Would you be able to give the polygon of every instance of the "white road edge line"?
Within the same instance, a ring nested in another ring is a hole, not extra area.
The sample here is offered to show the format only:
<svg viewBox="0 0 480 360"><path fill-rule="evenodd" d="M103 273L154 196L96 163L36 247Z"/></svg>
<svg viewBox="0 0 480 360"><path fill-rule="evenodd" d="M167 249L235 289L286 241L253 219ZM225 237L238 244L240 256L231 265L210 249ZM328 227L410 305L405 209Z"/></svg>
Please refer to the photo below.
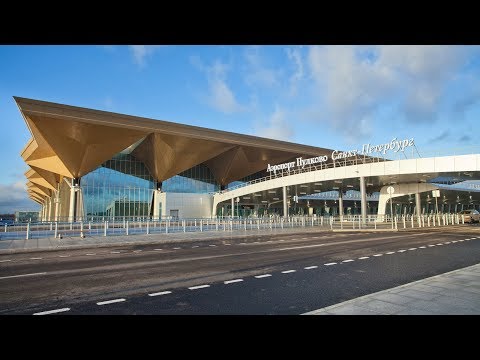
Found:
<svg viewBox="0 0 480 360"><path fill-rule="evenodd" d="M123 302L127 300L123 298L119 298L119 299L108 300L108 301L97 302L97 305L105 305L113 303Z"/></svg>
<svg viewBox="0 0 480 360"><path fill-rule="evenodd" d="M207 285L202 285L190 287L188 289L192 290L204 288L210 287L210 285L206 284Z"/></svg>
<svg viewBox="0 0 480 360"><path fill-rule="evenodd" d="M287 270L285 271L280 272L284 274L296 272L296 270Z"/></svg>
<svg viewBox="0 0 480 360"><path fill-rule="evenodd" d="M243 282L243 279L236 279L232 280L224 281L224 284L229 284L239 282Z"/></svg>
<svg viewBox="0 0 480 360"><path fill-rule="evenodd" d="M70 308L60 308L62 309L58 309L46 311L35 313L32 315L45 315L57 313L61 312L65 312L70 310Z"/></svg>
<svg viewBox="0 0 480 360"><path fill-rule="evenodd" d="M46 272L42 272L40 273L33 273L17 275L10 276L0 277L0 279L6 279L11 278L24 277L33 276L44 275L48 273Z"/></svg>
<svg viewBox="0 0 480 360"><path fill-rule="evenodd" d="M152 296L150 297L157 296L170 294L173 292L171 291L161 291L163 292L151 293L147 295L150 296Z"/></svg>
<svg viewBox="0 0 480 360"><path fill-rule="evenodd" d="M333 263L328 263L324 264L324 266L328 266L338 264L335 262L331 262Z"/></svg>
<svg viewBox="0 0 480 360"><path fill-rule="evenodd" d="M318 266L307 266L309 267L304 267L305 270L308 270L318 268Z"/></svg>
<svg viewBox="0 0 480 360"><path fill-rule="evenodd" d="M264 274L262 275L258 275L254 277L256 278L261 278L270 277L273 275L269 274Z"/></svg>

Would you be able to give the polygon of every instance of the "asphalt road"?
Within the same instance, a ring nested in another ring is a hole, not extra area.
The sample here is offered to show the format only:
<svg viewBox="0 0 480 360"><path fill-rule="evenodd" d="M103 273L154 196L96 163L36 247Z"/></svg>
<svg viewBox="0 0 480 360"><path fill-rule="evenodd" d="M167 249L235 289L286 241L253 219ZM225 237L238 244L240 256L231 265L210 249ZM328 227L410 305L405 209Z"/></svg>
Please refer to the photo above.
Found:
<svg viewBox="0 0 480 360"><path fill-rule="evenodd" d="M47 312L58 314L299 314L371 293L478 263L480 262L480 233L477 227L460 226L447 229L420 229L399 232L343 233L328 232L288 234L219 240L186 242L157 245L122 246L85 249L40 251L8 254L0 254L0 314L31 314Z"/></svg>

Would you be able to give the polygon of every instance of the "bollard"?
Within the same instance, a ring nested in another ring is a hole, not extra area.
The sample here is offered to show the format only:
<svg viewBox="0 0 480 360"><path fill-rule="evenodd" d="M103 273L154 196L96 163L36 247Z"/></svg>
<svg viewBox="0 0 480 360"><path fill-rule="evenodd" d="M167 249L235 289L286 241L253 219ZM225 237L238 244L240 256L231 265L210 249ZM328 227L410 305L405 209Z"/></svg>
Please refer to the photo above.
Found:
<svg viewBox="0 0 480 360"><path fill-rule="evenodd" d="M170 220L166 220L165 225L165 232L168 233L168 229Z"/></svg>
<svg viewBox="0 0 480 360"><path fill-rule="evenodd" d="M80 236L81 238L85 238L83 231L83 221L81 221L80 224Z"/></svg>
<svg viewBox="0 0 480 360"><path fill-rule="evenodd" d="M182 220L183 230L184 234L186 231L186 220Z"/></svg>
<svg viewBox="0 0 480 360"><path fill-rule="evenodd" d="M427 216L427 226L430 227L430 216Z"/></svg>
<svg viewBox="0 0 480 360"><path fill-rule="evenodd" d="M129 222L127 219L126 224L126 228L125 226L126 231L126 235L129 235Z"/></svg>
<svg viewBox="0 0 480 360"><path fill-rule="evenodd" d="M52 226L53 226L52 222L50 222L50 231L52 231Z"/></svg>
<svg viewBox="0 0 480 360"><path fill-rule="evenodd" d="M411 227L414 228L414 218L412 214L411 221Z"/></svg>
<svg viewBox="0 0 480 360"><path fill-rule="evenodd" d="M147 235L150 234L149 227L149 221L147 218L146 225L146 233Z"/></svg>
<svg viewBox="0 0 480 360"><path fill-rule="evenodd" d="M104 224L104 235L106 238L107 234L107 221L105 221Z"/></svg>
<svg viewBox="0 0 480 360"><path fill-rule="evenodd" d="M377 228L377 219L375 219L374 224L375 231Z"/></svg>
<svg viewBox="0 0 480 360"><path fill-rule="evenodd" d="M89 232L91 229L91 223L89 220L88 224Z"/></svg>
<svg viewBox="0 0 480 360"><path fill-rule="evenodd" d="M7 231L7 224L5 224L4 229L5 234Z"/></svg>
<svg viewBox="0 0 480 360"><path fill-rule="evenodd" d="M27 223L26 235L26 239L28 240L30 235L30 222Z"/></svg>
<svg viewBox="0 0 480 360"><path fill-rule="evenodd" d="M54 236L56 239L58 236L58 224L59 223L55 222L55 226L54 231L55 229Z"/></svg>
<svg viewBox="0 0 480 360"><path fill-rule="evenodd" d="M247 219L245 219L244 224L244 229L246 232L247 228Z"/></svg>
<svg viewBox="0 0 480 360"><path fill-rule="evenodd" d="M436 227L435 215L434 217L433 215L433 227Z"/></svg>
<svg viewBox="0 0 480 360"><path fill-rule="evenodd" d="M216 231L218 231L218 217L216 220Z"/></svg>
<svg viewBox="0 0 480 360"><path fill-rule="evenodd" d="M398 227L397 218L395 215L394 219L395 225L395 229L398 230Z"/></svg>

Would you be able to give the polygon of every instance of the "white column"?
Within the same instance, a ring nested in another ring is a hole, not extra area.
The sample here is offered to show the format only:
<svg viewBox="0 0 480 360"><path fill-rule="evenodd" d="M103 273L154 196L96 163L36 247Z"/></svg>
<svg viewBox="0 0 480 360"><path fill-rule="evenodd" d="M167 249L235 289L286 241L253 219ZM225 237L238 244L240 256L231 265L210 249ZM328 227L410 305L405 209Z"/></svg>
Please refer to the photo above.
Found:
<svg viewBox="0 0 480 360"><path fill-rule="evenodd" d="M231 203L231 209L232 207L231 214L232 218L234 215L234 199L232 196Z"/></svg>
<svg viewBox="0 0 480 360"><path fill-rule="evenodd" d="M69 222L73 222L74 220L75 202L75 194L74 179L71 180L70 192L70 196L69 213Z"/></svg>
<svg viewBox="0 0 480 360"><path fill-rule="evenodd" d="M54 204L55 202L55 214L54 218L56 222L57 221L59 220L59 205L60 201L59 192L58 190L57 193L53 195L55 195Z"/></svg>
<svg viewBox="0 0 480 360"><path fill-rule="evenodd" d="M283 186L282 190L283 196L283 216L286 217L288 216L288 210L287 195L287 191L286 186Z"/></svg>
<svg viewBox="0 0 480 360"><path fill-rule="evenodd" d="M153 204L154 202L153 217L154 219L158 219L161 217L160 210L160 198L159 193L160 195L160 190L155 189L153 193Z"/></svg>
<svg viewBox="0 0 480 360"><path fill-rule="evenodd" d="M342 221L343 219L343 194L342 190L339 190L339 196L338 200L339 206L339 215L341 218Z"/></svg>
<svg viewBox="0 0 480 360"><path fill-rule="evenodd" d="M366 223L367 213L367 206L366 191L365 180L363 176L361 176L360 179L360 183L361 203L361 213L362 223L364 224Z"/></svg>
<svg viewBox="0 0 480 360"><path fill-rule="evenodd" d="M52 213L53 207L53 200L50 196L50 198L48 198L48 205L49 203L48 210L48 221L52 221L53 219Z"/></svg>

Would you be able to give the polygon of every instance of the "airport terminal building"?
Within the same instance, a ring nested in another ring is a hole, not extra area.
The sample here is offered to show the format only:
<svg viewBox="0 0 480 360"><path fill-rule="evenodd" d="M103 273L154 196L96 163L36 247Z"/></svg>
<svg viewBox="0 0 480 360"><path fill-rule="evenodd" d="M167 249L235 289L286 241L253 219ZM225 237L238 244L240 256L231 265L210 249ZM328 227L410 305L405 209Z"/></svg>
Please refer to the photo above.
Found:
<svg viewBox="0 0 480 360"><path fill-rule="evenodd" d="M209 218L221 216L247 217L305 215L311 216L355 214L366 218L373 215L443 212L455 212L468 208L479 209L480 187L474 180L480 179L480 155L476 152L429 157L421 157L413 139L392 139L384 144L364 144L358 149L329 149L258 137L42 101L15 97L16 102L32 136L20 154L29 167L26 174L29 198L41 204L41 221L70 221L106 219L120 217L148 219L175 218Z"/></svg>

